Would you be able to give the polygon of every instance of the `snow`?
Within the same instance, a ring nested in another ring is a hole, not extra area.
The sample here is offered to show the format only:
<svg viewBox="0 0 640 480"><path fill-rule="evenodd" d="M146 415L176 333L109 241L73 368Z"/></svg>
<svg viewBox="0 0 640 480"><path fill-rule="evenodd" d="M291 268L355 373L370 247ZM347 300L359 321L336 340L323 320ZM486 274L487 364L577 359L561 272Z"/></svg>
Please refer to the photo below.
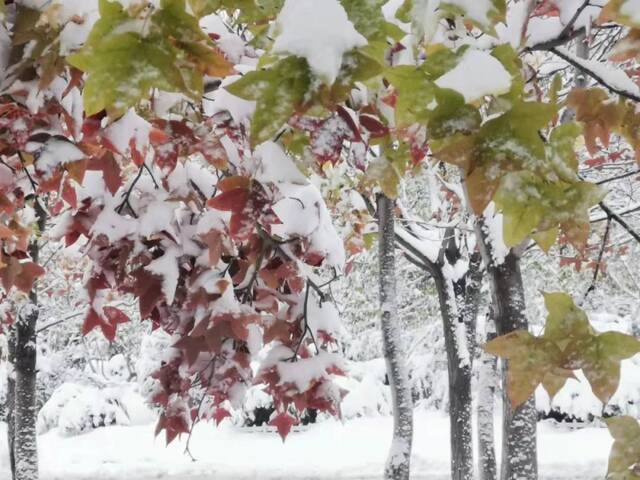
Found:
<svg viewBox="0 0 640 480"><path fill-rule="evenodd" d="M131 480L169 479L176 480L203 480L213 478L238 480L261 479L323 480L336 478L367 480L381 478L384 461L389 451L392 426L392 417L373 417L347 421L329 420L301 431L291 433L284 444L276 434L259 432L235 427L227 419L217 428L208 422L196 425L189 447L197 461L193 462L184 452L186 435L165 448L163 437L154 438L154 425L118 426L97 429L76 437L64 437L59 430L53 430L39 437L41 480L120 480L125 478ZM604 477L608 454L612 441L605 428L564 429L542 421L538 430L541 480L599 480ZM449 420L447 416L417 409L414 451L412 458L413 479L443 480L449 478ZM7 478L6 425L0 422L0 478Z"/></svg>
<svg viewBox="0 0 640 480"><path fill-rule="evenodd" d="M136 150L141 153L145 151L149 144L149 134L152 128L151 124L137 114L134 109L130 109L125 115L107 127L105 131L105 136L122 155L129 153L131 145L135 146Z"/></svg>
<svg viewBox="0 0 640 480"><path fill-rule="evenodd" d="M329 353L325 351L320 351L317 355L292 362L286 361L278 362L277 367L278 373L280 377L279 385L294 384L298 391L302 392L307 391L313 382L323 378L328 378L327 370L334 366L340 366L342 363L342 357L336 354Z"/></svg>
<svg viewBox="0 0 640 480"><path fill-rule="evenodd" d="M255 175L256 180L265 183L285 183L308 184L307 178L303 175L290 157L285 152L281 146L273 142L265 142L257 147L255 151L255 155L260 164Z"/></svg>
<svg viewBox="0 0 640 480"><path fill-rule="evenodd" d="M85 154L71 142L65 140L54 138L50 138L44 145L38 156L36 163L38 169L46 178L50 177L53 171L60 165L62 165L85 158Z"/></svg>
<svg viewBox="0 0 640 480"><path fill-rule="evenodd" d="M335 81L341 66L343 54L352 49L366 45L367 41L354 27L341 4L336 0L286 0L284 5L276 21L276 28L278 33L273 46L273 53L280 54L289 54L306 58L312 71L326 83L331 84Z"/></svg>
<svg viewBox="0 0 640 480"><path fill-rule="evenodd" d="M440 87L455 90L463 95L467 103L472 103L487 95L500 95L508 92L511 85L511 76L500 62L500 61L487 52L473 49L469 49L462 56L459 62L454 68L437 79L435 83Z"/></svg>
<svg viewBox="0 0 640 480"><path fill-rule="evenodd" d="M162 292L169 306L173 303L178 282L179 274L178 262L177 257L179 251L175 248L170 248L160 257L152 261L145 269L154 274L162 277Z"/></svg>
<svg viewBox="0 0 640 480"><path fill-rule="evenodd" d="M492 260L495 266L503 263L510 250L504 242L503 233L503 216L501 213L497 213L495 204L492 201L487 207L483 215L484 217L484 228L491 245Z"/></svg>
<svg viewBox="0 0 640 480"><path fill-rule="evenodd" d="M237 74L224 78L219 88L212 92L207 93L203 100L203 105L204 111L207 116L212 116L219 112L228 111L232 118L236 123L240 123L245 120L251 118L256 108L256 102L242 99L233 95L227 91L224 87L233 83L241 77Z"/></svg>
<svg viewBox="0 0 640 480"><path fill-rule="evenodd" d="M560 54L571 59L573 62L594 73L598 76L609 86L637 97L640 97L640 87L627 75L623 69L614 68L602 62L583 59L579 57L564 47L558 47L557 50Z"/></svg>

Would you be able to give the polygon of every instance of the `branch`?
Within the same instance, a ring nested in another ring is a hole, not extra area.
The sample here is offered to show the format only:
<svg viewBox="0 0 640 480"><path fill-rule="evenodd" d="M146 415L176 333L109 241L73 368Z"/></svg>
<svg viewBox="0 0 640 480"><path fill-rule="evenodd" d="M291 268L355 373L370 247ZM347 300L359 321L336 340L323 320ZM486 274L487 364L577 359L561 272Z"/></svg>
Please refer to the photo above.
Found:
<svg viewBox="0 0 640 480"><path fill-rule="evenodd" d="M601 201L598 205L611 219L615 221L621 226L640 244L640 235L634 230L621 218L619 214L617 214L611 210L608 206Z"/></svg>
<svg viewBox="0 0 640 480"><path fill-rule="evenodd" d="M596 286L597 279L600 271L603 257L606 247L611 227L612 217L608 215L607 223L601 246L598 257L592 281L585 294L582 301L586 301L588 296L591 291L595 290Z"/></svg>
<svg viewBox="0 0 640 480"><path fill-rule="evenodd" d="M640 171L636 170L636 171L629 172L616 176L612 177L596 182L597 185L600 185L614 181L625 178L635 175L640 175Z"/></svg>
<svg viewBox="0 0 640 480"><path fill-rule="evenodd" d="M640 95L609 84L602 76L586 66L583 60L572 56L568 51L562 51L557 48L551 48L550 51L593 79L598 83L606 88L610 91L630 100L640 103Z"/></svg>

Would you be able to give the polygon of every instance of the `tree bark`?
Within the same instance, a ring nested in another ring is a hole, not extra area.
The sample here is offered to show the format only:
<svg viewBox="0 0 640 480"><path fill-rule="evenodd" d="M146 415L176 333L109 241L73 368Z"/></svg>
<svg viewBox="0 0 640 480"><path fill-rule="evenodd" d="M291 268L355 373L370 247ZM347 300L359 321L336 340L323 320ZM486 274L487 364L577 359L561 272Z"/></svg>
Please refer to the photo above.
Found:
<svg viewBox="0 0 640 480"><path fill-rule="evenodd" d="M15 459L15 480L38 480L38 464L36 422L37 415L36 398L36 357L37 353L36 344L36 326L39 315L37 289L35 283L29 295L29 302L19 316L15 326L16 337L15 362L15 419L13 452ZM40 203L40 199L36 195L35 204L39 233L44 232L46 225L46 212ZM29 244L29 253L32 261L38 264L40 251L39 239L36 235Z"/></svg>
<svg viewBox="0 0 640 480"><path fill-rule="evenodd" d="M443 323L445 346L447 352L450 432L451 462L451 480L473 480L473 459L471 391L472 366L470 353L467 344L462 345L461 340L466 337L466 326L455 310L455 299L452 292L453 287L447 279L436 280L437 285L441 280L445 285L437 286Z"/></svg>
<svg viewBox="0 0 640 480"><path fill-rule="evenodd" d="M381 193L378 197L379 243L379 278L383 348L391 390L394 415L394 422L392 443L385 471L385 478L389 480L408 480L410 473L410 464L413 430L413 404L406 366L406 361L400 339L396 305L394 208L394 202Z"/></svg>
<svg viewBox="0 0 640 480"><path fill-rule="evenodd" d="M497 480L497 465L495 447L494 420L495 400L495 393L497 382L497 358L482 352L480 359L478 386L477 420L478 442L478 452L479 458L478 467L480 480ZM495 338L495 330L487 327L486 336L487 342ZM487 325L493 327L491 319L487 320Z"/></svg>
<svg viewBox="0 0 640 480"><path fill-rule="evenodd" d="M27 313L19 318L16 324L17 340L16 344L15 383L15 433L14 440L15 480L38 480L38 466L36 432L36 348L36 336L35 329L38 316L38 311L34 291L30 296L31 302L27 306Z"/></svg>
<svg viewBox="0 0 640 480"><path fill-rule="evenodd" d="M472 405L471 387L473 358L476 346L475 337L475 328L483 274L479 252L472 254L467 272L459 279L449 278L445 273L445 265L452 268L446 270L451 271L462 255L456 243L453 229L447 229L437 262L433 262L401 238L397 237L398 243L416 260L414 263L429 272L434 279L439 299L439 304L442 318L446 352L447 352L451 462L451 480L473 480L474 476Z"/></svg>
<svg viewBox="0 0 640 480"><path fill-rule="evenodd" d="M8 342L8 359L9 369L7 373L7 392L6 401L7 423L7 442L11 474L13 480L15 480L15 456L14 451L15 429L15 376L16 344L16 334L15 327L11 327Z"/></svg>
<svg viewBox="0 0 640 480"><path fill-rule="evenodd" d="M518 408L514 409L508 397L506 385L508 368L508 362L504 362L501 373L502 383L503 421L502 456L500 480L538 480L537 461L537 413L533 396ZM492 306L495 317L497 334L501 336L516 330L528 330L528 324L525 312L524 292L518 254L512 249L500 264L494 263L492 248L481 217L476 224L477 235L481 246L491 286Z"/></svg>

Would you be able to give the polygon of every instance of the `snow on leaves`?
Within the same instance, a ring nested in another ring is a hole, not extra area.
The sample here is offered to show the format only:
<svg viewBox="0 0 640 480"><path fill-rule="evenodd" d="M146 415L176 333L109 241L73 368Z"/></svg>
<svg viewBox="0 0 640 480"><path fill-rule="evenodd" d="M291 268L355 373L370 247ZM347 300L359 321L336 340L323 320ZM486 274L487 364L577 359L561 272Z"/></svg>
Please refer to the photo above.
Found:
<svg viewBox="0 0 640 480"><path fill-rule="evenodd" d="M510 398L514 407L520 405L530 397L538 385L542 384L552 398L560 390L568 378L573 378L573 370L582 370L597 398L606 405L617 389L620 379L620 361L631 357L640 352L640 341L632 336L613 331L601 333L596 332L590 324L585 313L576 306L569 295L562 293L544 293L546 307L549 312L543 336L536 337L525 331L518 331L496 338L485 345L485 351L509 360L508 389Z"/></svg>
<svg viewBox="0 0 640 480"><path fill-rule="evenodd" d="M117 117L141 100L148 99L153 88L174 92L181 92L195 99L199 99L203 91L202 73L224 77L232 72L231 66L199 27L196 18L186 13L184 0L162 0L160 9L137 9L136 15L132 15L120 3L100 0L100 19L93 28L83 48L67 58L68 63L88 74L83 92L85 111L89 116L106 109L112 117Z"/></svg>

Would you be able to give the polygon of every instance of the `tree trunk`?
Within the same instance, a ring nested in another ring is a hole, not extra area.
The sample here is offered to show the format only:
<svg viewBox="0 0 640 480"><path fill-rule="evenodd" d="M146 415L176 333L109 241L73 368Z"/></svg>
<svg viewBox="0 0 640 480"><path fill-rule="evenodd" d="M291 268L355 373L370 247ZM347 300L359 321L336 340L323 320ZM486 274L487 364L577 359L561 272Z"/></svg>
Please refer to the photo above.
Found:
<svg viewBox="0 0 640 480"><path fill-rule="evenodd" d="M27 312L18 319L16 326L17 340L16 344L15 385L15 436L14 440L15 480L38 480L38 465L36 435L36 395L35 391L36 383L36 339L35 328L38 316L38 311L34 292L30 295L32 303L26 305Z"/></svg>
<svg viewBox="0 0 640 480"><path fill-rule="evenodd" d="M476 320L479 304L483 273L479 251L471 255L467 272L459 279L448 278L444 269L446 264L453 268L461 257L453 229L447 229L437 263L433 262L400 236L396 237L397 242L408 252L414 263L430 273L434 280L438 294L447 356L450 432L451 464L451 480L473 480L474 476L472 405L471 385L473 356L476 348L475 333Z"/></svg>
<svg viewBox="0 0 640 480"><path fill-rule="evenodd" d="M507 393L507 383L508 362L503 362L501 375L502 380L503 426L501 480L536 480L538 476L537 471L537 413L533 396L518 408L513 409ZM525 314L525 304L519 257L512 250L500 265L492 264L488 269L491 286L493 306L495 314L497 335L501 336L516 330L528 330L528 324Z"/></svg>
<svg viewBox="0 0 640 480"><path fill-rule="evenodd" d="M410 464L413 430L413 405L406 367L406 361L400 341L399 329L397 316L395 274L394 202L383 194L378 196L379 242L379 275L383 348L391 390L394 414L394 423L392 444L385 471L385 478L391 480L408 480L410 473Z"/></svg>
<svg viewBox="0 0 640 480"><path fill-rule="evenodd" d="M471 393L472 364L467 345L461 346L460 341L467 331L460 319L443 310L443 320L445 344L448 362L450 439L451 455L451 480L473 480L473 445Z"/></svg>
<svg viewBox="0 0 640 480"><path fill-rule="evenodd" d="M495 401L495 393L497 382L497 358L482 352L480 359L478 386L477 422L478 440L478 452L479 458L478 467L480 480L497 480L497 466L495 448L494 419ZM487 342L496 337L495 332L493 328L487 328L486 337ZM487 326L491 323L488 319Z"/></svg>
<svg viewBox="0 0 640 480"><path fill-rule="evenodd" d="M38 480L38 465L36 423L37 414L36 399L36 357L37 353L36 344L36 326L39 315L37 289L35 283L29 295L29 302L18 317L15 327L16 336L15 363L15 419L13 452L15 459L15 480ZM44 232L46 225L46 212L36 195L35 202L35 208L38 221L39 232ZM38 264L40 251L38 238L36 235L29 244L29 253L32 261Z"/></svg>
<svg viewBox="0 0 640 480"><path fill-rule="evenodd" d="M15 327L11 327L8 342L8 361L9 369L7 373L7 391L6 402L7 424L7 441L10 467L13 480L15 480L15 456L14 451L15 429L15 376L16 344L16 332Z"/></svg>

